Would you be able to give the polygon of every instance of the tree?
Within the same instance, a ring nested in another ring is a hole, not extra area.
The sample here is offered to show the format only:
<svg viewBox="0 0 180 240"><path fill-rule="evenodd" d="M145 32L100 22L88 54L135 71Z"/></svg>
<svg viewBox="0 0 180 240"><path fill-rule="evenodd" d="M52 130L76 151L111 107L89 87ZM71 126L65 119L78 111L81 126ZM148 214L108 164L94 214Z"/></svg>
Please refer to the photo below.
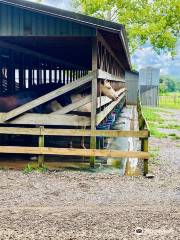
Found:
<svg viewBox="0 0 180 240"><path fill-rule="evenodd" d="M40 3L44 1L45 0L34 0L35 2Z"/></svg>
<svg viewBox="0 0 180 240"><path fill-rule="evenodd" d="M75 8L79 7L79 11L81 11L86 14L107 20L114 21L118 22L125 25L128 36L130 47L131 52L132 52L142 45L148 41L153 47L158 54L162 51L171 52L172 56L175 55L175 51L177 40L179 36L180 24L180 0L73 0Z"/></svg>
<svg viewBox="0 0 180 240"><path fill-rule="evenodd" d="M170 76L161 76L160 81L160 93L171 92L179 91L180 81Z"/></svg>

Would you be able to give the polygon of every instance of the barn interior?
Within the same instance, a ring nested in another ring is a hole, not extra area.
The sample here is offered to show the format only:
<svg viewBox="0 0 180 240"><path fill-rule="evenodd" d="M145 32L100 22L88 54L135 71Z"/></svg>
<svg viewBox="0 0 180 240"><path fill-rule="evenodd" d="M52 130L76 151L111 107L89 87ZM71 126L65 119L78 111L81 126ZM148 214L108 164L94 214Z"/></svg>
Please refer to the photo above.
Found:
<svg viewBox="0 0 180 240"><path fill-rule="evenodd" d="M17 114L9 115L0 111L0 125L8 127L34 127L41 126L53 128L64 128L111 129L109 122L113 125L111 117L115 119L113 114L119 114L126 102L125 76L125 72L131 70L130 58L129 55L125 30L121 25L100 20L74 13L21 0L9 0L0 2L0 97L5 97L14 95L18 92L33 88L35 86L49 85L49 92L52 92L51 83L61 83L64 85L70 85L74 82L83 79L94 71L97 72L95 76L97 83L106 79L119 95L119 100L115 102L105 96L100 96L94 95L92 80L71 89L79 93L89 90L92 97L91 103L92 109L88 112L79 112L76 108L67 112L63 115L52 116L40 114L41 116L34 114L33 116L27 111ZM72 142L74 147L85 148L90 148L90 137L83 138L83 143L75 137L69 138L68 136L60 137L48 137L45 141L48 146L72 147ZM32 142L32 136L15 137L7 136L0 139L2 144L15 145L19 140L19 144L32 145L37 145L37 138ZM105 138L98 138L96 146L103 149L105 142ZM96 110L92 110L94 106Z"/></svg>

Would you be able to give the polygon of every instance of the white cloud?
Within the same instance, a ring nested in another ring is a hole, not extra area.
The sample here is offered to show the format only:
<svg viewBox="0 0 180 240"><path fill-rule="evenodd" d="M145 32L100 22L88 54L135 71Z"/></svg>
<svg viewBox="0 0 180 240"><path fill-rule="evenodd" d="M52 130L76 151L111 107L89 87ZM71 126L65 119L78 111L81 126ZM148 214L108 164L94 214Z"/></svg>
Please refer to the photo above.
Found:
<svg viewBox="0 0 180 240"><path fill-rule="evenodd" d="M167 74L176 75L180 76L180 39L177 45L177 54L175 58L173 60L170 54L164 54L158 55L149 44L147 44L136 51L134 55L132 57L132 64L136 66L137 66L137 70L138 70L147 66L152 66L160 68L162 74ZM44 4L52 5L53 6L64 9L68 10L72 10L72 8L71 4L72 0L44 0ZM34 1L36 0L32 0L30 1Z"/></svg>
<svg viewBox="0 0 180 240"><path fill-rule="evenodd" d="M44 0L43 3L43 4L50 5L55 7L64 9L69 10L71 10L71 0ZM36 0L28 0L31 1L36 2Z"/></svg>
<svg viewBox="0 0 180 240"><path fill-rule="evenodd" d="M132 57L132 64L134 64L137 68L137 70L148 66L152 66L158 68L160 68L161 73L164 74L177 75L175 76L180 75L180 45L178 42L177 49L177 54L175 58L173 59L170 54L164 54L166 53L159 55L157 54L150 45L146 45L143 47L137 50L133 56Z"/></svg>

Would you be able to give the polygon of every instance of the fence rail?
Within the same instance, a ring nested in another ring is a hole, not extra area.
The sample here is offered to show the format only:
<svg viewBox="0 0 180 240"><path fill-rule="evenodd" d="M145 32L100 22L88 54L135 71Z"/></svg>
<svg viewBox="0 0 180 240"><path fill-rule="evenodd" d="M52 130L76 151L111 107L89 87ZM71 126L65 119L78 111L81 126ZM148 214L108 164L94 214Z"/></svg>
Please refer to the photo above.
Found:
<svg viewBox="0 0 180 240"><path fill-rule="evenodd" d="M70 129L50 129L42 127L36 128L0 127L0 134L4 134L27 135L33 135L39 137L39 147L31 147L9 146L0 146L0 153L4 153L13 154L11 153L20 154L35 154L39 155L38 160L40 168L44 164L44 160L43 155L49 155L82 156L89 157L94 156L99 157L130 158L149 159L149 153L145 151L125 151L101 149L86 149L64 148L54 148L44 147L44 136L77 136L75 137L83 136L89 136L89 137L93 136L98 137L98 136L107 137L134 137L142 139L147 139L149 135L149 130L131 131L109 130L92 130Z"/></svg>
<svg viewBox="0 0 180 240"><path fill-rule="evenodd" d="M75 156L96 157L133 158L138 158L144 160L144 175L148 174L148 158L149 160L148 145L149 129L147 123L142 112L142 108L141 106L140 99L138 99L138 106L137 104L139 127L140 131L132 131L110 130L99 130L77 129L56 129L44 128L43 126L34 128L16 127L0 127L0 134L11 135L26 135L37 136L39 139L38 147L31 147L9 146L0 146L0 153L17 154L34 154L38 155L38 163L40 167L44 165L44 155L58 155ZM117 150L97 149L60 148L53 148L45 147L45 136L73 136L80 137L84 136L91 137L131 137L140 138L141 142L141 151L121 151Z"/></svg>
<svg viewBox="0 0 180 240"><path fill-rule="evenodd" d="M174 107L178 107L178 105L180 109L180 93L175 93L171 95L160 95L159 98L159 105L160 107L163 106L161 107L165 106L170 108L174 106Z"/></svg>

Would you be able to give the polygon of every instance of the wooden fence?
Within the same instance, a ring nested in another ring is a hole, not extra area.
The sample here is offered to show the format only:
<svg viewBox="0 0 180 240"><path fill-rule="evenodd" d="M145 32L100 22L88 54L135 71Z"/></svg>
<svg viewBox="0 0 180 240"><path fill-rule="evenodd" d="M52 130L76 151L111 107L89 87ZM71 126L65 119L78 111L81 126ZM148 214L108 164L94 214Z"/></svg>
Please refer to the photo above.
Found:
<svg viewBox="0 0 180 240"><path fill-rule="evenodd" d="M142 111L142 107L140 99L140 95L138 95L137 110L138 114L138 118L139 130L142 131L147 131L149 135L144 138L139 139L141 140L141 151L146 152L148 152L149 144L148 139L150 135L150 132L148 124L144 116ZM148 172L148 158L144 158L144 174L146 175Z"/></svg>
<svg viewBox="0 0 180 240"><path fill-rule="evenodd" d="M175 108L179 107L180 109L180 93L173 93L170 95L160 95L159 98L159 106L162 107L167 107L171 108L172 107L177 107Z"/></svg>
<svg viewBox="0 0 180 240"><path fill-rule="evenodd" d="M44 147L44 136L74 136L78 137L83 136L95 137L99 136L108 137L133 137L140 138L142 142L144 138L144 147L149 135L149 130L131 131L109 130L97 130L63 129L51 129L42 127L36 128L0 127L0 134L21 135L31 135L38 136L39 140L39 147L31 147L9 146L0 146L0 153L11 154L15 153L18 154L33 154L38 155L38 163L41 168L44 163L44 155L59 155L78 156L93 157L91 156L102 157L106 157L131 158L133 157L141 159L145 159L144 174L147 174L148 169L147 166L147 159L149 158L149 154L146 148L142 151L125 151L101 149L88 149L66 148L54 148ZM94 167L94 164L90 166Z"/></svg>
<svg viewBox="0 0 180 240"><path fill-rule="evenodd" d="M12 126L4 127L0 127L0 135L4 134L7 135L26 135L37 136L39 139L39 143L37 147L8 146L0 146L0 153L7 154L33 154L38 155L38 163L41 168L44 163L44 155L81 156L90 157L90 166L94 167L95 162L91 158L100 157L128 158L138 158L144 160L144 175L148 174L148 162L149 156L148 149L148 145L149 129L146 121L143 115L140 99L139 97L138 99L137 109L138 111L139 131L132 131L110 130L98 130L76 129L57 129L45 128L44 126L31 128L27 127L10 127ZM141 142L141 151L125 151L102 149L93 149L65 148L59 148L45 147L45 136L70 136L80 137L84 136L89 137L130 137L139 138ZM18 114L15 111L15 115L6 115L6 119L8 116L8 119ZM111 111L114 105L106 112L106 115ZM98 115L96 121L98 122ZM102 117L101 119L99 121L102 121Z"/></svg>

